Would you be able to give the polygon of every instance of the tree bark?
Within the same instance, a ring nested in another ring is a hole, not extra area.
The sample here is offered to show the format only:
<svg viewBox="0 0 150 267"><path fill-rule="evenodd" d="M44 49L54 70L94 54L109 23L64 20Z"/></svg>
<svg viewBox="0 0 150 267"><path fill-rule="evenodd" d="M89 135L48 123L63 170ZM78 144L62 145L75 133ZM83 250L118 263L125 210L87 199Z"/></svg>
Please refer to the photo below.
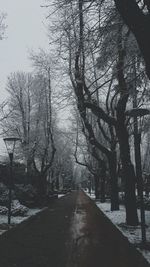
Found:
<svg viewBox="0 0 150 267"><path fill-rule="evenodd" d="M119 203L118 188L117 171L117 162L116 153L114 150L114 153L113 151L109 157L108 161L109 165L110 178L111 190L111 211L118 210L119 210Z"/></svg>
<svg viewBox="0 0 150 267"><path fill-rule="evenodd" d="M95 197L96 201L98 199L100 199L100 178L98 174L97 173L94 177L95 189Z"/></svg>
<svg viewBox="0 0 150 267"><path fill-rule="evenodd" d="M116 131L118 138L120 149L120 153L122 165L122 171L123 179L125 183L125 199L126 217L126 221L128 225L132 225L134 226L138 225L138 220L136 204L135 185L136 179L133 164L132 166L130 155L129 138L127 129L125 123L125 115L124 111L127 103L128 96L127 94L123 96L122 96L120 100L118 101L117 110L117 122Z"/></svg>
<svg viewBox="0 0 150 267"><path fill-rule="evenodd" d="M100 199L101 203L105 203L106 199L105 198L105 188L106 174L106 167L105 163L104 163L101 169L100 178Z"/></svg>
<svg viewBox="0 0 150 267"><path fill-rule="evenodd" d="M124 21L129 28L131 30L135 37L139 46L140 50L145 62L146 66L146 71L149 78L150 80L150 37L149 39L150 31L149 33L150 25L150 14L144 14L140 8L139 7L135 0L114 0L114 1L119 12Z"/></svg>

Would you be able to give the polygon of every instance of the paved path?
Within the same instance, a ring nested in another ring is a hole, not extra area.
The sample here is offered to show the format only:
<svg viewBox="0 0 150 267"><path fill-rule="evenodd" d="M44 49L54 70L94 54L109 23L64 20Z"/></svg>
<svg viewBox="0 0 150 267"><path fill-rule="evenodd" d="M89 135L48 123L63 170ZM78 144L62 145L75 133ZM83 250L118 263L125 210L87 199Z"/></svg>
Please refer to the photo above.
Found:
<svg viewBox="0 0 150 267"><path fill-rule="evenodd" d="M114 267L146 267L150 266L119 232L99 210L95 205L81 190L77 192L74 192L54 202L48 209L37 215L33 219L6 233L0 237L0 267Z"/></svg>

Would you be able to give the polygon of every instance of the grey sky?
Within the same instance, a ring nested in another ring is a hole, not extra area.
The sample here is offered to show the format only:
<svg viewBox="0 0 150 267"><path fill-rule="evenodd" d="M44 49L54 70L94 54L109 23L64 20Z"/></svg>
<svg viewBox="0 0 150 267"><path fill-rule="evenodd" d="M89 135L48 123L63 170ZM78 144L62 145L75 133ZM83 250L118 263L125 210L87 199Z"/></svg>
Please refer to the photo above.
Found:
<svg viewBox="0 0 150 267"><path fill-rule="evenodd" d="M46 10L40 7L44 2L44 0L0 0L0 12L7 12L7 17L6 22L8 26L6 33L6 39L0 42L0 93L1 91L0 99L0 103L5 96L5 90L4 90L6 79L10 72L13 72L19 70L30 71L30 62L28 59L28 49L37 49L40 47L44 48L48 48L48 40L46 32L46 28L44 25L45 21Z"/></svg>
<svg viewBox="0 0 150 267"><path fill-rule="evenodd" d="M46 23L45 17L46 13L45 9L40 7L40 5L44 4L44 0L0 0L0 12L6 12L7 14L6 24L8 25L6 32L6 39L0 41L0 103L4 100L6 96L5 85L7 77L10 73L18 70L27 71L31 71L30 62L28 59L28 50L31 49L37 50L40 46L44 49L48 49L48 40L46 30L44 23ZM1 149L0 154L5 150L2 140L0 140Z"/></svg>

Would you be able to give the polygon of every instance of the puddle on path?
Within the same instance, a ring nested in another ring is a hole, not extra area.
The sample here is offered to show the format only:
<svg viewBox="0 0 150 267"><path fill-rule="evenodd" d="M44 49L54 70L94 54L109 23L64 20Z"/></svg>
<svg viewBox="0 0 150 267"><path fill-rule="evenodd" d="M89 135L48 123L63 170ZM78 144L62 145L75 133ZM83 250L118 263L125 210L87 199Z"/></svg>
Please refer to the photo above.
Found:
<svg viewBox="0 0 150 267"><path fill-rule="evenodd" d="M76 207L76 209L73 216L72 220L71 229L71 235L73 240L77 240L78 239L83 235L83 231L86 221L86 215L85 211L83 211L79 209L79 211Z"/></svg>
<svg viewBox="0 0 150 267"><path fill-rule="evenodd" d="M71 241L69 245L69 250L70 252L68 256L68 262L66 266L67 267L77 267L81 265L79 263L84 254L84 252L89 243L89 239L87 231L87 219L86 212L83 207L83 203L79 203L79 199L78 198L76 208L73 214L73 216L71 222L71 226L70 230L71 236Z"/></svg>

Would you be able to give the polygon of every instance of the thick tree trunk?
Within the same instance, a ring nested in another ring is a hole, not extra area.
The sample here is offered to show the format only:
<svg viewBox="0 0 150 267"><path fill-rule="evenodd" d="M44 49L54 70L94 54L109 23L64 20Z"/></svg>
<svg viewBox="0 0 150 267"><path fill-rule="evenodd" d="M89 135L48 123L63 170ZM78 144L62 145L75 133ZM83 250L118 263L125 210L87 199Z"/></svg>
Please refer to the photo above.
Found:
<svg viewBox="0 0 150 267"><path fill-rule="evenodd" d="M123 174L125 182L125 198L126 216L126 221L128 225L132 225L134 226L138 225L138 220L136 204L135 187L135 181L136 179L133 165L131 164L125 164L127 165L123 167Z"/></svg>
<svg viewBox="0 0 150 267"><path fill-rule="evenodd" d="M118 71L117 75L118 83L120 91L120 98L118 101L116 110L117 122L115 126L116 128L116 133L117 135L120 148L120 153L122 165L122 172L123 178L125 185L125 197L126 217L126 221L128 225L134 225L132 226L138 225L138 220L136 204L135 185L135 179L136 181L135 175L134 168L131 162L130 151L129 142L129 138L126 123L125 124L126 119L125 112L128 99L129 95L128 90L124 76L124 59L125 53L124 49L122 45L122 33L123 32L119 31L118 40L118 63L117 67Z"/></svg>
<svg viewBox="0 0 150 267"><path fill-rule="evenodd" d="M120 152L122 165L122 172L123 178L125 185L125 197L126 217L126 221L128 225L132 225L134 226L138 225L138 220L136 204L135 186L135 182L136 180L135 175L134 168L131 162L130 154L129 139L128 132L125 123L125 115L123 110L126 104L129 95L125 95L118 103L117 110L117 122L116 131L118 138L120 148Z"/></svg>
<svg viewBox="0 0 150 267"><path fill-rule="evenodd" d="M114 0L115 3L118 10L124 21L127 25L134 35L138 43L141 53L143 56L146 66L147 76L148 74L149 80L150 78L150 40L149 36L150 22L150 15L148 14L144 14L143 12L138 5L135 0Z"/></svg>
<svg viewBox="0 0 150 267"><path fill-rule="evenodd" d="M115 151L111 153L111 156L110 156L108 161L109 165L110 178L111 190L111 209L112 211L117 210L119 210L119 204L118 187L118 181L117 177L118 179L117 172L117 164L116 153Z"/></svg>

